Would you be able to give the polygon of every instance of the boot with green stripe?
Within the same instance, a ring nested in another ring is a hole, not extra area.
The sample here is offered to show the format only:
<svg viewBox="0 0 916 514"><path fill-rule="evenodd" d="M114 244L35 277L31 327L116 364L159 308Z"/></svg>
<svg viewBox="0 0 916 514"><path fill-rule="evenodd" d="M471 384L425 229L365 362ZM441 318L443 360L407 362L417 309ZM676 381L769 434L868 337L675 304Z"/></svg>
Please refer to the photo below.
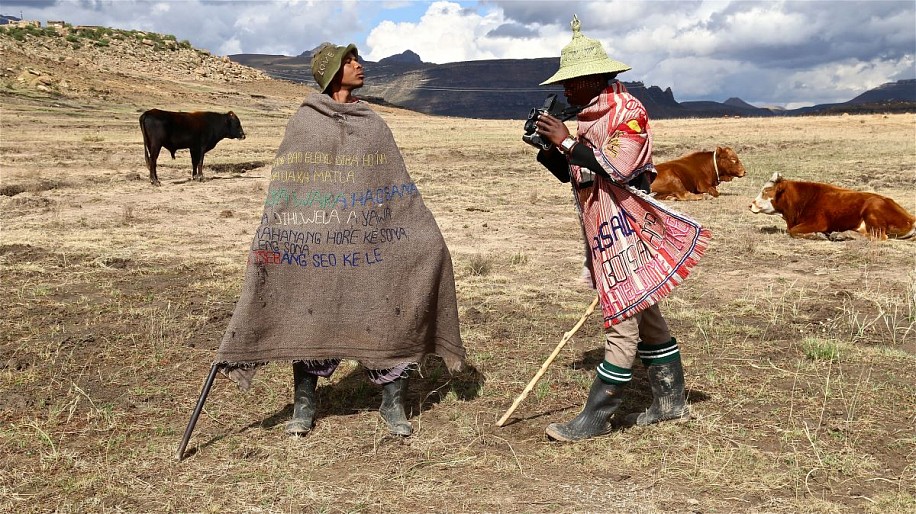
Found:
<svg viewBox="0 0 916 514"><path fill-rule="evenodd" d="M631 415L627 417L628 423L643 426L663 421L674 420L687 420L690 416L685 394L685 384L682 364L676 340L672 338L670 342L659 345L644 345L640 343L638 350L647 370L648 378L653 394L653 403L646 411L638 415Z"/></svg>
<svg viewBox="0 0 916 514"><path fill-rule="evenodd" d="M573 442L607 434L613 430L610 421L611 415L615 412L622 402L622 394L625 384L609 383L604 382L600 377L596 377L592 385L584 408L581 413L572 420L566 423L552 423L546 429L547 436L554 441Z"/></svg>

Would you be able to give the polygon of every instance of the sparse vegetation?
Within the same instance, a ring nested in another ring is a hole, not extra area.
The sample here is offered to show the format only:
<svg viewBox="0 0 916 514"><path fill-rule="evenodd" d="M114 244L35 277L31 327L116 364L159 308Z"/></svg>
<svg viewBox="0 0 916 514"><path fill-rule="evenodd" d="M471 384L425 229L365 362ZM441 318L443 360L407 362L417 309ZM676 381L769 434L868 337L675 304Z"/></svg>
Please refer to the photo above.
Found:
<svg viewBox="0 0 916 514"><path fill-rule="evenodd" d="M834 341L828 341L813 337L808 337L802 340L802 348L806 357L812 360L824 360L831 361L836 360L839 356L839 349Z"/></svg>
<svg viewBox="0 0 916 514"><path fill-rule="evenodd" d="M35 37L58 37L59 35L55 29L51 28L36 27L31 25L25 26L0 26L0 31L18 41L24 41L28 36Z"/></svg>
<svg viewBox="0 0 916 514"><path fill-rule="evenodd" d="M660 120L653 123L658 147L672 154L716 143L735 147L749 175L724 185L717 200L672 204L711 228L714 241L695 272L662 305L682 349L693 420L683 424L617 430L606 437L575 445L549 444L542 434L546 423L576 416L603 355L603 328L597 312L580 328L505 428L494 425L596 294L580 281L582 241L569 189L537 166L532 149L518 140L522 122L429 117L377 106L398 140L408 167L450 247L455 265L462 332L474 370L450 376L434 358L424 362L408 393L416 434L406 441L389 438L376 413L381 395L353 362L345 362L331 380L320 380L317 429L305 439L288 439L281 430L292 406L289 364L266 365L247 394L218 377L191 441L189 458L177 464L173 456L238 295L252 233L261 216L271 162L287 121L310 89L281 81L229 82L172 78L165 69L109 75L90 63L66 66L57 53L25 55L1 33L5 66L17 71L0 77L4 88L0 136L0 270L0 512L374 512L393 508L401 512L648 512L857 513L912 512L915 507L913 418L916 406L916 267L913 242L815 241L790 239L778 218L752 215L746 205L775 169L795 178L870 186L916 212L914 115L758 119ZM137 117L148 107L237 112L249 136L245 141L226 142L208 154L204 169L234 171L202 183L191 182L187 155L160 160L161 189L148 186ZM103 93L60 99L34 95L16 80L22 73L29 80L52 75ZM639 412L652 402L643 368L638 362L621 413ZM86 43L84 52L117 52L116 32L105 49ZM127 35L135 45L147 35Z"/></svg>
<svg viewBox="0 0 916 514"><path fill-rule="evenodd" d="M493 268L494 259L492 255L487 255L475 254L469 259L468 266L471 275L478 276L484 276L489 275Z"/></svg>
<svg viewBox="0 0 916 514"><path fill-rule="evenodd" d="M14 26L0 26L0 34L5 34L18 41L24 41L26 37L49 38L64 38L74 50L79 50L85 45L90 44L96 47L110 47L112 39L120 41L133 38L137 40L150 42L156 51L190 50L194 48L188 40L178 41L174 35L142 32L133 30L123 30L104 27L75 27L67 23L63 30L56 27Z"/></svg>

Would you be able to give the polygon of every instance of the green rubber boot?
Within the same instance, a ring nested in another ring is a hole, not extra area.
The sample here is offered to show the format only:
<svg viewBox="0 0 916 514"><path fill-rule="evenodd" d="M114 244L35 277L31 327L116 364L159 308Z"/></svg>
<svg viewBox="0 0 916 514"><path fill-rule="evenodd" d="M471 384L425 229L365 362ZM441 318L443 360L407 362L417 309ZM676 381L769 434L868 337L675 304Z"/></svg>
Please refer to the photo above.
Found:
<svg viewBox="0 0 916 514"><path fill-rule="evenodd" d="M596 377L592 385L584 408L581 413L572 420L566 423L552 423L546 429L547 436L551 439L559 441L570 442L582 440L610 433L612 428L609 418L615 412L622 402L622 392L625 385L604 383L600 378Z"/></svg>

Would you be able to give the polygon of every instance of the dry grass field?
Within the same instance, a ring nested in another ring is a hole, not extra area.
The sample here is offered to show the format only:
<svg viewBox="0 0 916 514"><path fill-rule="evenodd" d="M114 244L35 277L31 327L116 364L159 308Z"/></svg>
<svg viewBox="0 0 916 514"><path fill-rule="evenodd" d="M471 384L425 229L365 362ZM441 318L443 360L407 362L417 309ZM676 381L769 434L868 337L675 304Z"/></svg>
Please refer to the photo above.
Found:
<svg viewBox="0 0 916 514"><path fill-rule="evenodd" d="M595 295L579 282L582 243L570 192L534 161L534 150L520 141L522 123L433 117L381 107L427 204L435 214L454 258L462 331L472 369L450 376L436 358L425 361L408 394L415 435L405 440L390 437L376 410L382 394L353 362L319 384L319 418L314 432L302 439L287 438L282 429L293 408L290 365L268 365L246 394L220 376L192 437L189 457L178 463L174 454L240 289L247 248L259 220L273 158L287 120L309 88L264 80L237 84L101 74L100 96L60 96L19 86L7 71L0 92L0 512L914 512L916 501L916 242L818 241L790 239L781 218L752 214L747 206L772 172L886 194L916 213L916 115L750 119L656 120L654 125L657 161L718 145L735 147L749 175L722 186L719 199L675 204L713 230L713 243L694 274L662 304L683 352L688 393L696 417L688 423L625 429L574 446L547 442L545 425L577 414L602 355L602 326L596 314L586 322L504 428L494 425ZM160 188L149 185L137 118L149 108L235 111L249 138L223 141L204 159L205 182L190 182L190 154L160 155ZM638 363L623 413L642 410L652 401L644 371ZM7 50L4 67L26 66Z"/></svg>

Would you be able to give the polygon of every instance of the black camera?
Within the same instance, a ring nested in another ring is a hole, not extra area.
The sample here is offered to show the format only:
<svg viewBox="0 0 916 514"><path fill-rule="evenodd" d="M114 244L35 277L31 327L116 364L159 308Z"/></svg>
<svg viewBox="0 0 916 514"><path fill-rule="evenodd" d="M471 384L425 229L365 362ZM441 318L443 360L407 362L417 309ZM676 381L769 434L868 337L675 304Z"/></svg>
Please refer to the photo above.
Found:
<svg viewBox="0 0 916 514"><path fill-rule="evenodd" d="M562 118L566 112L566 106L560 102L556 102L557 94L551 94L546 99L542 107L532 108L524 125L524 133L522 140L531 145L544 150L549 150L553 144L543 138L537 132L536 122L540 115L546 113L558 118Z"/></svg>

